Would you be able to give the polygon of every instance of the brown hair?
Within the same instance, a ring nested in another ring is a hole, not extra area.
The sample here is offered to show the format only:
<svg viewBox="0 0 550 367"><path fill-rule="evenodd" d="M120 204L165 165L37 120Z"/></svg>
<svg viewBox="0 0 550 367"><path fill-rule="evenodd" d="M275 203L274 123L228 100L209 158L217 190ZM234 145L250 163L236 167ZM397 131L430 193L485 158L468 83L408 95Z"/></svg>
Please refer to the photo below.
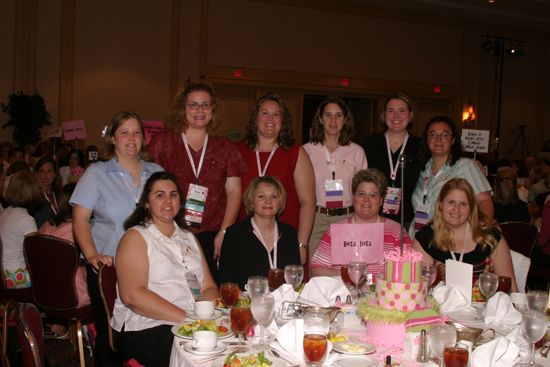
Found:
<svg viewBox="0 0 550 367"><path fill-rule="evenodd" d="M246 144L249 149L255 149L258 141L257 126L257 119L260 108L266 101L272 101L278 104L281 115L281 129L277 138L277 144L284 149L288 149L294 145L295 141L292 125L292 118L290 112L279 95L273 92L271 92L264 95L257 100L255 108L252 112L246 128Z"/></svg>
<svg viewBox="0 0 550 367"><path fill-rule="evenodd" d="M37 178L32 172L22 170L17 172L12 175L6 191L5 198L9 205L13 207L21 207L27 209L29 212L35 209L43 201L43 193Z"/></svg>
<svg viewBox="0 0 550 367"><path fill-rule="evenodd" d="M209 135L218 136L221 134L222 126L219 120L218 111L218 101L211 86L207 84L199 82L189 82L182 91L178 92L173 101L170 113L166 121L166 127L178 133L182 133L188 128L188 122L185 115L185 110L187 107L187 99L190 93L201 91L208 93L211 99L212 113L211 119L207 126L207 131Z"/></svg>
<svg viewBox="0 0 550 367"><path fill-rule="evenodd" d="M369 183L373 183L378 189L380 195L383 199L387 192L387 180L385 176L382 172L377 169L373 168L369 168L358 171L354 176L352 180L352 193L354 196L357 189L360 184L365 182Z"/></svg>
<svg viewBox="0 0 550 367"><path fill-rule="evenodd" d="M111 121L105 134L106 146L106 153L108 157L114 156L115 152L115 147L112 141L114 137L116 132L127 120L132 119L136 119L139 125L143 138L141 149L143 151L145 140L145 131L142 118L136 112L128 110L123 110L114 116Z"/></svg>
<svg viewBox="0 0 550 367"><path fill-rule="evenodd" d="M349 107L340 97L332 96L325 99L319 106L313 118L311 128L311 137L310 141L313 143L319 143L324 144L325 140L325 130L322 122L322 118L324 111L328 104L335 104L342 110L344 117L344 123L338 139L338 144L342 146L349 145L354 134L354 121L353 116Z"/></svg>
<svg viewBox="0 0 550 367"><path fill-rule="evenodd" d="M408 121L407 129L410 130L413 126L413 109L411 100L406 94L398 92L394 92L385 100L384 104L384 108L380 116L380 121L387 131L386 114L386 110L389 103L393 100L400 100L406 103L410 114L409 123Z"/></svg>
<svg viewBox="0 0 550 367"><path fill-rule="evenodd" d="M243 195L243 201L247 214L250 216L254 214L253 202L254 200L254 192L260 184L264 184L273 186L279 192L281 199L280 207L278 211L277 215L279 215L284 211L286 204L286 192L281 182L274 176L267 175L265 176L258 177L251 181L249 185L246 189Z"/></svg>

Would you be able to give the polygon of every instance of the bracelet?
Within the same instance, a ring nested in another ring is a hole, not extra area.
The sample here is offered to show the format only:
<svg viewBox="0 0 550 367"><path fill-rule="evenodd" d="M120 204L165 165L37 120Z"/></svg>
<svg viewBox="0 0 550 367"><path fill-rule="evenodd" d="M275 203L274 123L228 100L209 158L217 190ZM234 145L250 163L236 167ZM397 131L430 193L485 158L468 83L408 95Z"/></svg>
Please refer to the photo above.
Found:
<svg viewBox="0 0 550 367"><path fill-rule="evenodd" d="M299 248L302 249L307 249L307 244L305 244L301 242L299 244Z"/></svg>

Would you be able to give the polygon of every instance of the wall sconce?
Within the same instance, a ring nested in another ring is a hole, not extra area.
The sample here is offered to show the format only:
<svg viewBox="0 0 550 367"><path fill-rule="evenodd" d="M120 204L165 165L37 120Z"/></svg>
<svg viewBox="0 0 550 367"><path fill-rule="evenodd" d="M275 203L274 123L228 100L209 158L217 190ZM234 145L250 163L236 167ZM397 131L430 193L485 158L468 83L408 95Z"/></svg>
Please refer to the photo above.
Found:
<svg viewBox="0 0 550 367"><path fill-rule="evenodd" d="M477 116L475 112L473 106L470 101L463 112L462 117L463 124L467 126L472 124L475 123Z"/></svg>

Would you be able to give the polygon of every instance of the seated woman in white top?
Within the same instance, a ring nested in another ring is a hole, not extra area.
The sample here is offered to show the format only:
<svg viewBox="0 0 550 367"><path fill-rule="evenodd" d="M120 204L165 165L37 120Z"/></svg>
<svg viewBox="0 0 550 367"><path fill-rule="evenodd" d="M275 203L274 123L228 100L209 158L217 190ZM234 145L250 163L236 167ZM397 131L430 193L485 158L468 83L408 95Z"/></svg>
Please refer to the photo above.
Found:
<svg viewBox="0 0 550 367"><path fill-rule="evenodd" d="M173 337L170 327L186 318L186 310L192 309L196 298L212 300L220 295L211 275L201 249L193 234L183 229L184 217L181 202L181 192L175 176L166 172L157 172L152 175L145 184L142 195L135 211L125 222L126 231L119 244L115 258L115 264L118 280L118 297L115 302L111 326L115 331L115 345L123 360L135 359L142 365L151 366L168 366Z"/></svg>

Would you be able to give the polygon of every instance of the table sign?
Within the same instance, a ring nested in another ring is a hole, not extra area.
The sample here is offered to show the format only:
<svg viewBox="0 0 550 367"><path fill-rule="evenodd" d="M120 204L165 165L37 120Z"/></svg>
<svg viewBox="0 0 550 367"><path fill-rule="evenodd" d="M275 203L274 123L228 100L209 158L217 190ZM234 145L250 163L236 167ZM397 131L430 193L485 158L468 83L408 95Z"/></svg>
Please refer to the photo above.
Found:
<svg viewBox="0 0 550 367"><path fill-rule="evenodd" d="M165 126L164 127L164 122L160 121L143 120L143 124L145 132L145 145L148 145L152 138L159 132L163 130L164 130Z"/></svg>
<svg viewBox="0 0 550 367"><path fill-rule="evenodd" d="M73 120L71 121L66 121L62 122L63 136L66 141L78 139L86 139L86 132L84 120Z"/></svg>
<svg viewBox="0 0 550 367"><path fill-rule="evenodd" d="M340 265L347 264L351 261L363 261L369 264L376 264L384 262L384 223L378 223L356 224L350 223L345 223L341 224L330 224L331 238L331 245L332 265Z"/></svg>
<svg viewBox="0 0 550 367"><path fill-rule="evenodd" d="M466 299L469 305L471 303L472 293L473 265L453 260L446 260L445 265L445 282L446 286L451 286L457 288L463 295Z"/></svg>
<svg viewBox="0 0 550 367"><path fill-rule="evenodd" d="M469 152L488 153L489 146L489 142L490 130L485 130L463 129L461 138L463 146L464 151Z"/></svg>

